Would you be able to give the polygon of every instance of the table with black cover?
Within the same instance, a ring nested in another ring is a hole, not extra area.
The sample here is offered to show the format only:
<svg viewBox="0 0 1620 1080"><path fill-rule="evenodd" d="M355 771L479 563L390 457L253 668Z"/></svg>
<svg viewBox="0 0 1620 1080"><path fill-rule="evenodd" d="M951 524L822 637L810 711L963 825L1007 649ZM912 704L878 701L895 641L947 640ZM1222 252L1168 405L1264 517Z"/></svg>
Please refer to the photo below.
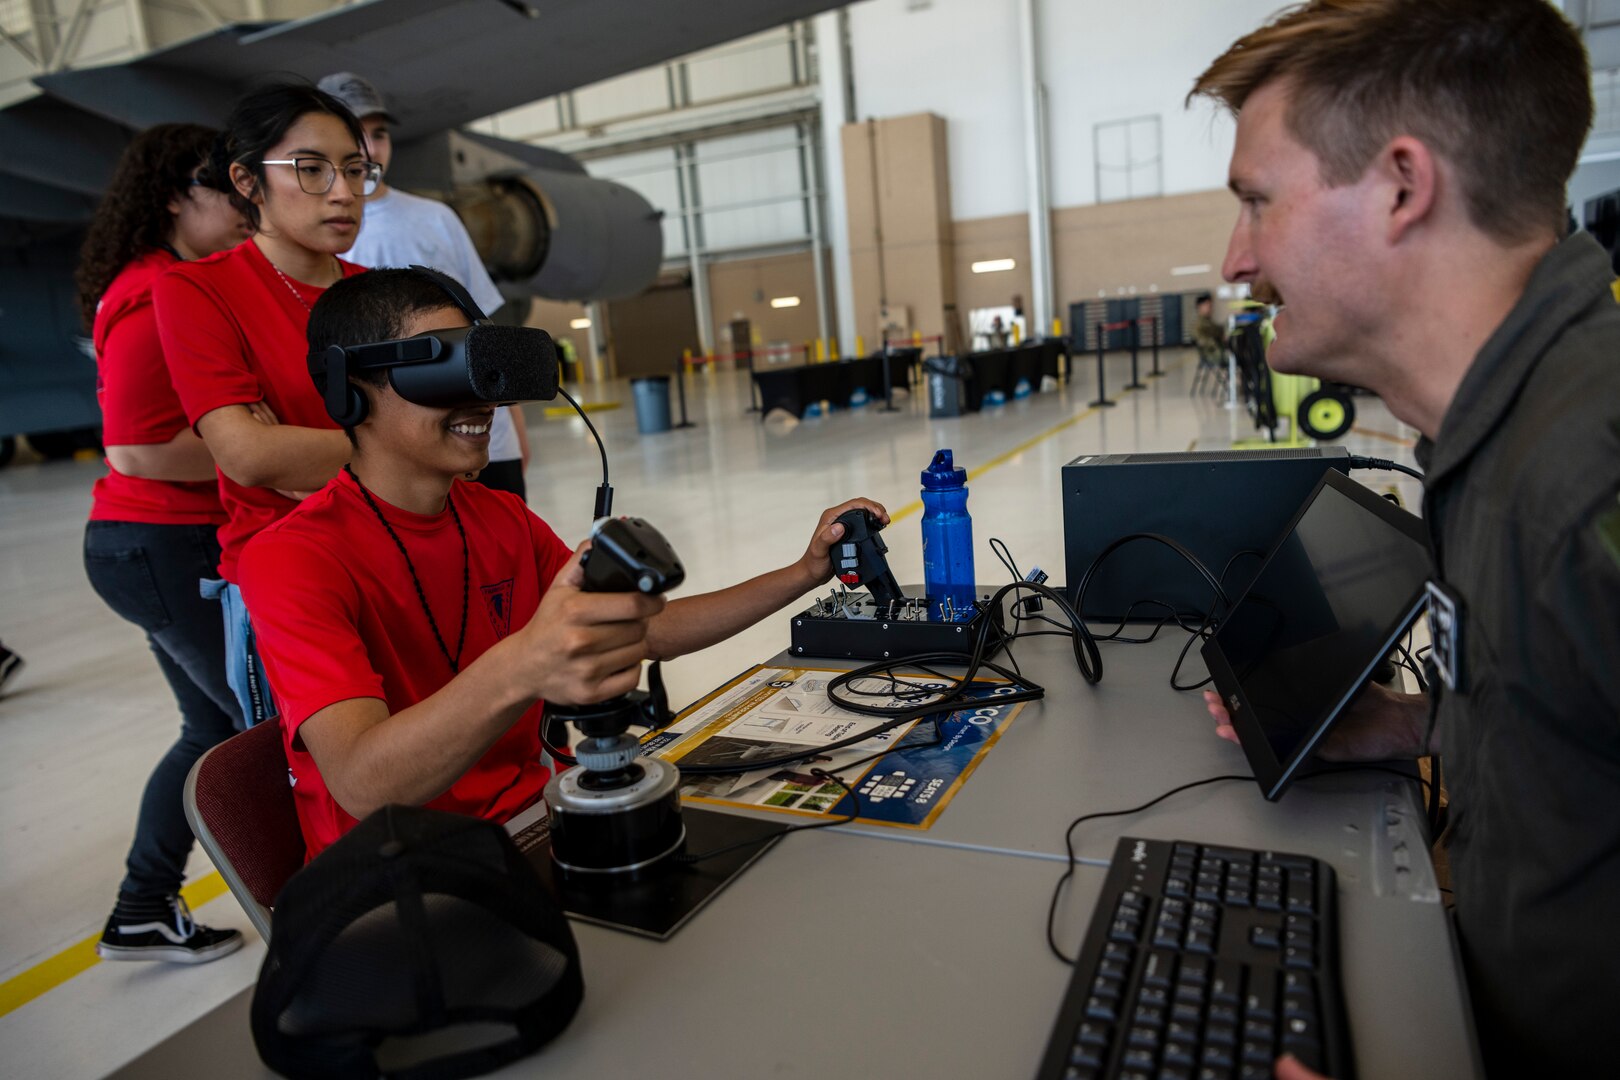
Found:
<svg viewBox="0 0 1620 1080"><path fill-rule="evenodd" d="M759 392L762 417L774 409L783 409L801 418L809 404L827 400L837 407L846 407L857 389L864 391L869 401L882 400L885 395L884 369L887 364L891 385L903 387L909 384L909 371L921 356L921 349L907 346L876 353L866 357L786 367L757 368L752 375Z"/></svg>

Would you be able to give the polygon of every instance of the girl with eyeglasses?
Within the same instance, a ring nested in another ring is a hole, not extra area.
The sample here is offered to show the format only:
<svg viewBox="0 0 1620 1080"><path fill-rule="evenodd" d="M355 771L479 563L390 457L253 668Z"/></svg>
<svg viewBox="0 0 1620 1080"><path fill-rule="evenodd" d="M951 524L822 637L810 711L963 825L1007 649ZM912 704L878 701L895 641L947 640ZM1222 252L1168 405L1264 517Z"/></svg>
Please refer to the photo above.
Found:
<svg viewBox="0 0 1620 1080"><path fill-rule="evenodd" d="M206 585L224 604L227 676L239 700L244 726L274 717L275 707L253 648L251 627L236 588L236 564L246 540L293 509L301 494L322 488L348 459L351 445L329 417L307 371L305 331L311 307L329 285L364 269L338 258L351 247L360 228L364 196L374 190L381 170L365 156L361 125L340 102L309 84L275 83L249 93L236 104L212 156L211 169L225 181L233 202L258 229L252 240L214 257L175 266L155 287L156 310L164 354L186 415L215 460L226 521L220 528L219 580Z"/></svg>
<svg viewBox="0 0 1620 1080"><path fill-rule="evenodd" d="M180 709L182 731L147 780L118 898L97 949L103 959L205 962L233 952L243 943L240 932L196 925L179 894L193 838L183 812L182 790L191 765L209 748L233 734L238 707L224 676L224 636L218 609L199 595L198 579L212 576L219 556L216 530L225 520L211 455L189 426L166 369L153 310L153 283L170 267L233 247L252 234L251 225L212 182L206 164L216 132L195 124L165 124L139 134L125 151L88 231L76 276L82 313L95 347L108 473L96 482L84 542L85 566L91 585L114 612L143 630Z"/></svg>

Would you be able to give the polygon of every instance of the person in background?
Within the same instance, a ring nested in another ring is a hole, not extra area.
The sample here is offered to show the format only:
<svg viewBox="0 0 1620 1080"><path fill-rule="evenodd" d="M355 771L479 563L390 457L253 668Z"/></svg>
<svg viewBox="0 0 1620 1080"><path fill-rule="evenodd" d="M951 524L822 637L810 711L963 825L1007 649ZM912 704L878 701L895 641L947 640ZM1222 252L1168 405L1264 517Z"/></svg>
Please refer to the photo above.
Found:
<svg viewBox="0 0 1620 1080"><path fill-rule="evenodd" d="M303 335L312 305L330 284L364 269L339 259L359 234L364 197L378 184L381 169L365 156L361 126L342 104L309 84L285 82L258 88L237 102L212 155L210 170L230 190L232 202L258 229L252 240L218 255L174 265L154 286L155 308L164 357L185 414L215 460L226 521L220 528L219 580L210 586L224 606L227 672L247 726L274 715L253 646L251 626L235 585L237 560L248 538L295 507L300 494L321 488L347 460L350 446L309 381Z"/></svg>
<svg viewBox="0 0 1620 1080"><path fill-rule="evenodd" d="M371 268L421 266L437 269L463 284L483 312L491 316L505 302L484 266L467 231L455 212L443 203L392 188L385 177L392 157L393 128L397 123L374 84L361 76L346 71L321 78L317 86L345 104L361 122L370 158L383 166L384 177L366 203L365 225L349 254L352 260ZM525 471L531 457L521 406L514 405L496 410L490 435L489 464L476 478L487 486L526 497Z"/></svg>
<svg viewBox="0 0 1620 1080"><path fill-rule="evenodd" d="M1615 910L1620 883L1620 310L1613 301L1611 259L1589 233L1567 234L1566 191L1594 117L1590 66L1579 32L1546 0L1316 0L1290 8L1219 56L1194 86L1238 116L1229 180L1240 210L1221 272L1279 310L1267 359L1274 369L1367 388L1421 435L1415 453L1425 472L1423 514L1435 565L1429 591L1435 645L1427 695L1399 696L1374 685L1354 703L1321 749L1323 758L1365 761L1443 753L1451 822L1446 834L1460 953L1486 1069L1493 1078L1612 1076L1617 1058L1607 1038L1617 988ZM1231 717L1217 696L1205 696L1219 735L1234 739ZM1303 1062L1284 1058L1276 1075L1292 1080L1309 1075Z"/></svg>
<svg viewBox="0 0 1620 1080"><path fill-rule="evenodd" d="M1225 329L1212 318L1213 298L1208 292L1198 295L1195 302L1196 318L1193 330L1193 336L1200 357L1208 362L1224 365L1226 360L1226 349L1227 343Z"/></svg>
<svg viewBox="0 0 1620 1080"><path fill-rule="evenodd" d="M102 959L206 962L239 949L243 935L196 925L179 893L193 838L182 807L183 786L196 759L235 732L236 701L226 681L224 635L218 609L199 594L199 580L213 576L220 553L216 532L225 519L209 450L191 429L168 376L151 301L154 281L170 267L234 247L253 231L208 170L207 161L216 132L195 124L164 124L138 134L125 151L91 223L76 274L81 311L95 348L108 473L95 483L83 547L86 572L92 587L114 612L142 630L180 709L181 732L147 780L117 902L96 948Z"/></svg>
<svg viewBox="0 0 1620 1080"><path fill-rule="evenodd" d="M987 334L987 348L991 350L1007 349L1009 342L1009 334L1001 316L995 315Z"/></svg>

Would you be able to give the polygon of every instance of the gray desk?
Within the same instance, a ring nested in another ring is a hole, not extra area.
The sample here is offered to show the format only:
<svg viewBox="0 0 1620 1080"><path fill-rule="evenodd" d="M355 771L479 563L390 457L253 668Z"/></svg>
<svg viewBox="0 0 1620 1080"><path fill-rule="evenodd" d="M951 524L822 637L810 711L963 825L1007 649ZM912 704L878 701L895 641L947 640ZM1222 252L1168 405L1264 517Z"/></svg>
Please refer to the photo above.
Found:
<svg viewBox="0 0 1620 1080"><path fill-rule="evenodd" d="M967 851L892 844L821 830L784 839L666 944L575 923L586 985L585 1003L571 1024L550 1046L496 1075L594 1078L642 1077L738 1080L761 1077L1032 1077L1070 971L1047 953L1042 927L1054 871L1050 863ZM248 1030L249 991L244 991L114 1075L127 1080L173 1080L205 1063L211 1076L273 1077L257 1060ZM1089 866L1068 902L1070 917L1080 919L1094 902L1104 874Z"/></svg>
<svg viewBox="0 0 1620 1080"><path fill-rule="evenodd" d="M1050 696L1025 708L926 833L859 825L788 837L665 945L577 924L588 990L582 1013L552 1047L509 1070L507 1075L725 1077L824 1075L830 1070L866 1076L1027 1077L1033 1075L1069 972L1045 950L1046 903L1062 869L1065 826L1079 814L1131 807L1190 779L1248 771L1240 749L1216 739L1198 694L1174 694L1165 683L1180 642L1104 647L1105 676L1098 688L1084 684L1063 641L1047 637L1018 646L1018 660ZM1071 950L1082 934L1117 837L1124 834L1297 851L1327 860L1339 874L1342 969L1359 1071L1363 1078L1469 1077L1480 1073L1455 947L1428 860L1416 786L1385 773L1314 778L1268 804L1252 782L1228 782L1183 793L1142 814L1088 823L1075 833L1082 864L1061 911L1060 938ZM184 1061L240 1061L247 1076L257 1064L246 1029L248 991L134 1062L119 1077L167 1077Z"/></svg>

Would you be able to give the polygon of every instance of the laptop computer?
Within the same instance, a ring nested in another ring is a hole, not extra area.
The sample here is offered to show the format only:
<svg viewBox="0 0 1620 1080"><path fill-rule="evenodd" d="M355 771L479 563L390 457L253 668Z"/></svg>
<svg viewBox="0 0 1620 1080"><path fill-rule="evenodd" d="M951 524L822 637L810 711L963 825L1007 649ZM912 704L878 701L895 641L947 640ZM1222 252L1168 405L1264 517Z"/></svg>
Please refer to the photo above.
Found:
<svg viewBox="0 0 1620 1080"><path fill-rule="evenodd" d="M1265 798L1276 800L1387 655L1423 611L1426 581L1433 572L1422 521L1335 470L1324 474L1244 594L1201 650Z"/></svg>

